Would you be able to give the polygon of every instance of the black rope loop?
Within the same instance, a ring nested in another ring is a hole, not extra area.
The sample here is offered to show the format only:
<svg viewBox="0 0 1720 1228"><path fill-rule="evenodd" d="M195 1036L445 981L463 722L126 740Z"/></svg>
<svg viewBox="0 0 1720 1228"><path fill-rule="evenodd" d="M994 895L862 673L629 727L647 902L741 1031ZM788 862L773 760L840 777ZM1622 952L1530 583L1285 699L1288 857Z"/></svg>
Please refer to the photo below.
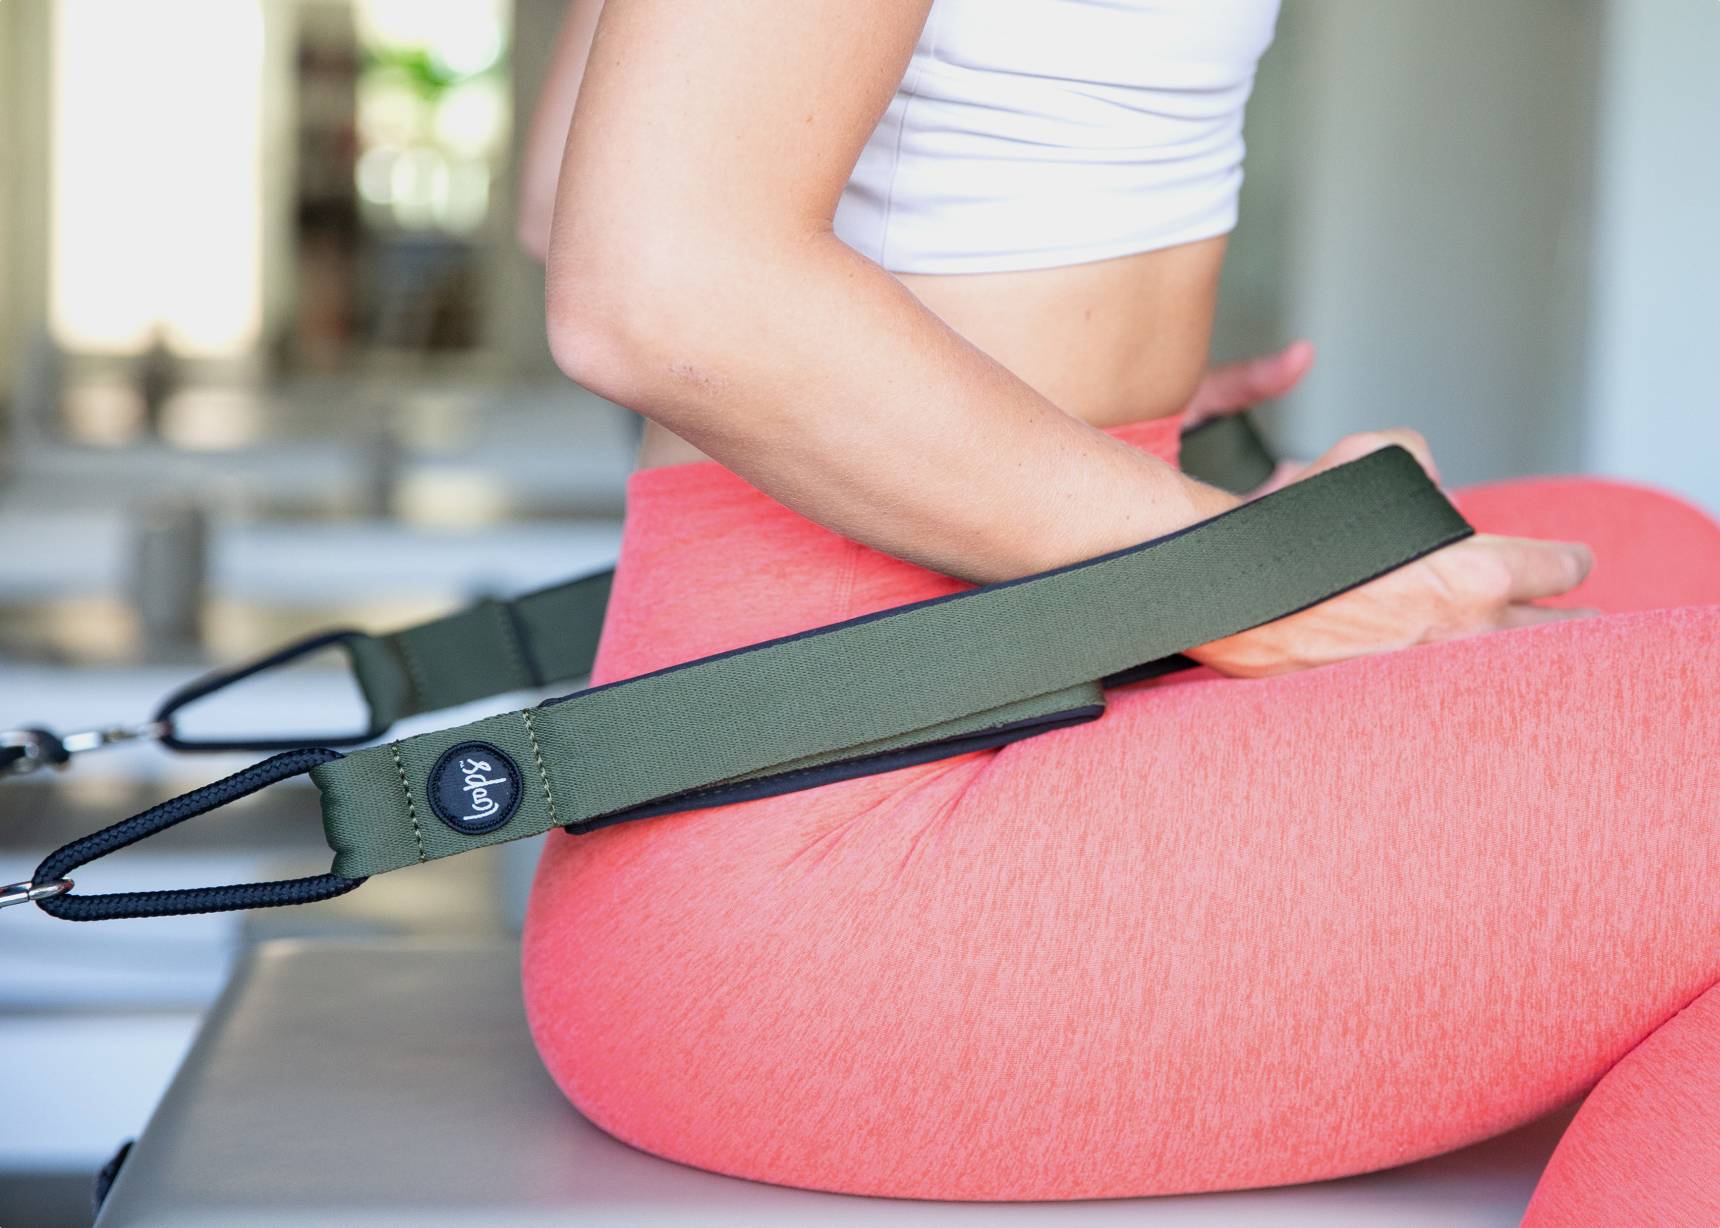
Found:
<svg viewBox="0 0 1720 1228"><path fill-rule="evenodd" d="M44 858L33 879L39 882L68 877L70 871L280 781L342 757L338 752L322 748L303 748L278 754L232 775L64 845ZM210 887L88 895L69 893L36 902L43 911L62 920L83 921L175 915L286 906L328 899L352 890L365 881L331 873L296 879Z"/></svg>
<svg viewBox="0 0 1720 1228"><path fill-rule="evenodd" d="M353 643L370 638L362 632L349 629L337 629L290 642L262 657L236 667L215 670L181 686L162 700L151 719L164 727L160 742L169 749L181 752L252 752L261 753L297 750L312 740L334 746L353 747L378 738L387 730L389 722L379 718L372 706L365 730L343 734L332 733L260 738L190 738L178 731L177 722L182 710L202 699L330 647L343 647L351 657Z"/></svg>

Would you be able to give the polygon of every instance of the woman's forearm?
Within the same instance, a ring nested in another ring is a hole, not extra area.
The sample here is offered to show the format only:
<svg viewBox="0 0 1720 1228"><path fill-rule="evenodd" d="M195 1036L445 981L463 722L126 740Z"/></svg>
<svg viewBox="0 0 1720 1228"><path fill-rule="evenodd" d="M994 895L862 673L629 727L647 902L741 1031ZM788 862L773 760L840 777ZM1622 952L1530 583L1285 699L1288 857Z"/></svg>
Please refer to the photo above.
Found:
<svg viewBox="0 0 1720 1228"><path fill-rule="evenodd" d="M702 0L607 0L594 42L558 190L548 278L551 343L562 366L577 381L660 422L786 505L857 541L944 572L979 581L1017 576L1132 544L1231 506L1236 500L1066 415L946 326L889 274L834 238L830 218L857 155L894 91L925 17L928 0Z"/></svg>
<svg viewBox="0 0 1720 1228"><path fill-rule="evenodd" d="M978 581L1011 577L1064 564L1138 542L1235 505L1235 498L1183 476L1172 466L1071 418L949 329L890 276L827 233L814 232L791 242L778 235L750 250L709 235L711 255L652 272L639 258L613 276L561 275L552 291L552 335L557 355L573 378L663 424L789 507L855 540L943 572Z"/></svg>

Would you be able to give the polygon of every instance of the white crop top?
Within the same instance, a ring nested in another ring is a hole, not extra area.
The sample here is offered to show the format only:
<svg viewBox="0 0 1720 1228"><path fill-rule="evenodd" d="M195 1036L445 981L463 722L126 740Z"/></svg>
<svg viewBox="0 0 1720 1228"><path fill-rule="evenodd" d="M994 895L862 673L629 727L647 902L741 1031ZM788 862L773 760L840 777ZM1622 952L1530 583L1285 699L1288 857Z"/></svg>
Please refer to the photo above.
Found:
<svg viewBox="0 0 1720 1228"><path fill-rule="evenodd" d="M1228 233L1235 225L1243 159L1242 120L1258 60L1272 39L1280 0L935 0L900 87L857 162L835 214L835 233L848 244L891 271L935 274L1028 269L1095 261Z"/></svg>

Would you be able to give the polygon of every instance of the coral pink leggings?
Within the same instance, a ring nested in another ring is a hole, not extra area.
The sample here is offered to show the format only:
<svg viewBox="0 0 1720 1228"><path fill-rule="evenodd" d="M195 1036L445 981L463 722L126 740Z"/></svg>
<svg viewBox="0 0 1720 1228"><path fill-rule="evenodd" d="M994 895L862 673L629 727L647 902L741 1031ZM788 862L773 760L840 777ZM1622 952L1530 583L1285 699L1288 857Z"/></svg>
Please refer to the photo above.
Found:
<svg viewBox="0 0 1720 1228"><path fill-rule="evenodd" d="M1598 563L1567 603L1597 606L1604 615L1434 644L1259 681L1195 670L1114 691L1102 720L1004 747L788 795L549 839L529 907L523 966L528 1017L547 1068L584 1115L618 1138L660 1156L728 1174L820 1190L941 1199L1073 1199L1296 1183L1389 1166L1495 1135L1570 1100L1720 979L1720 527L1691 506L1653 490L1597 479L1547 477L1476 486L1453 496L1480 531L1588 541ZM847 541L784 508L717 465L705 462L637 473L597 676L606 681L961 588L957 582ZM1173 417L1112 432L1174 462L1179 421ZM1720 1009L1672 1051L1720 1061ZM1711 1115L1705 1153L1668 1161L1720 1167L1720 1124ZM1560 1223L1561 1190L1547 1188L1537 1212ZM1648 1112L1643 1130L1683 1129Z"/></svg>

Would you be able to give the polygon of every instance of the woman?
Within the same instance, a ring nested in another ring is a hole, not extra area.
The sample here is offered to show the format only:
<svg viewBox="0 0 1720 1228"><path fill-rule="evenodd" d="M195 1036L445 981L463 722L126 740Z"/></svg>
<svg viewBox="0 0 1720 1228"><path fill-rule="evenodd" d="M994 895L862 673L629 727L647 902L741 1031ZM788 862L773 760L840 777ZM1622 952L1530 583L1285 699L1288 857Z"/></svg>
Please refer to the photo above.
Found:
<svg viewBox="0 0 1720 1228"><path fill-rule="evenodd" d="M1720 527L1672 499L1612 483L1558 479L1499 484L1455 496L1482 533L1299 614L1192 651L1205 669L1116 691L1102 721L994 750L765 800L549 840L529 913L523 972L533 1032L549 1069L585 1115L628 1143L686 1163L770 1182L870 1194L969 1199L1079 1198L1284 1184L1387 1166L1503 1131L1567 1099L1720 977L1714 886L1720 856L1720 711ZM1237 500L1176 470L1178 433L1204 366L1220 266L1240 178L1242 107L1275 18L1275 0L1111 4L978 0L608 0L576 0L532 144L557 145L581 73L547 243L551 348L572 379L648 418L597 675L613 679L934 595L1078 561L1217 514ZM1420 436L1398 428L1341 440L1309 472L1398 441L1434 469ZM543 213L527 178L524 234L541 246Z"/></svg>

